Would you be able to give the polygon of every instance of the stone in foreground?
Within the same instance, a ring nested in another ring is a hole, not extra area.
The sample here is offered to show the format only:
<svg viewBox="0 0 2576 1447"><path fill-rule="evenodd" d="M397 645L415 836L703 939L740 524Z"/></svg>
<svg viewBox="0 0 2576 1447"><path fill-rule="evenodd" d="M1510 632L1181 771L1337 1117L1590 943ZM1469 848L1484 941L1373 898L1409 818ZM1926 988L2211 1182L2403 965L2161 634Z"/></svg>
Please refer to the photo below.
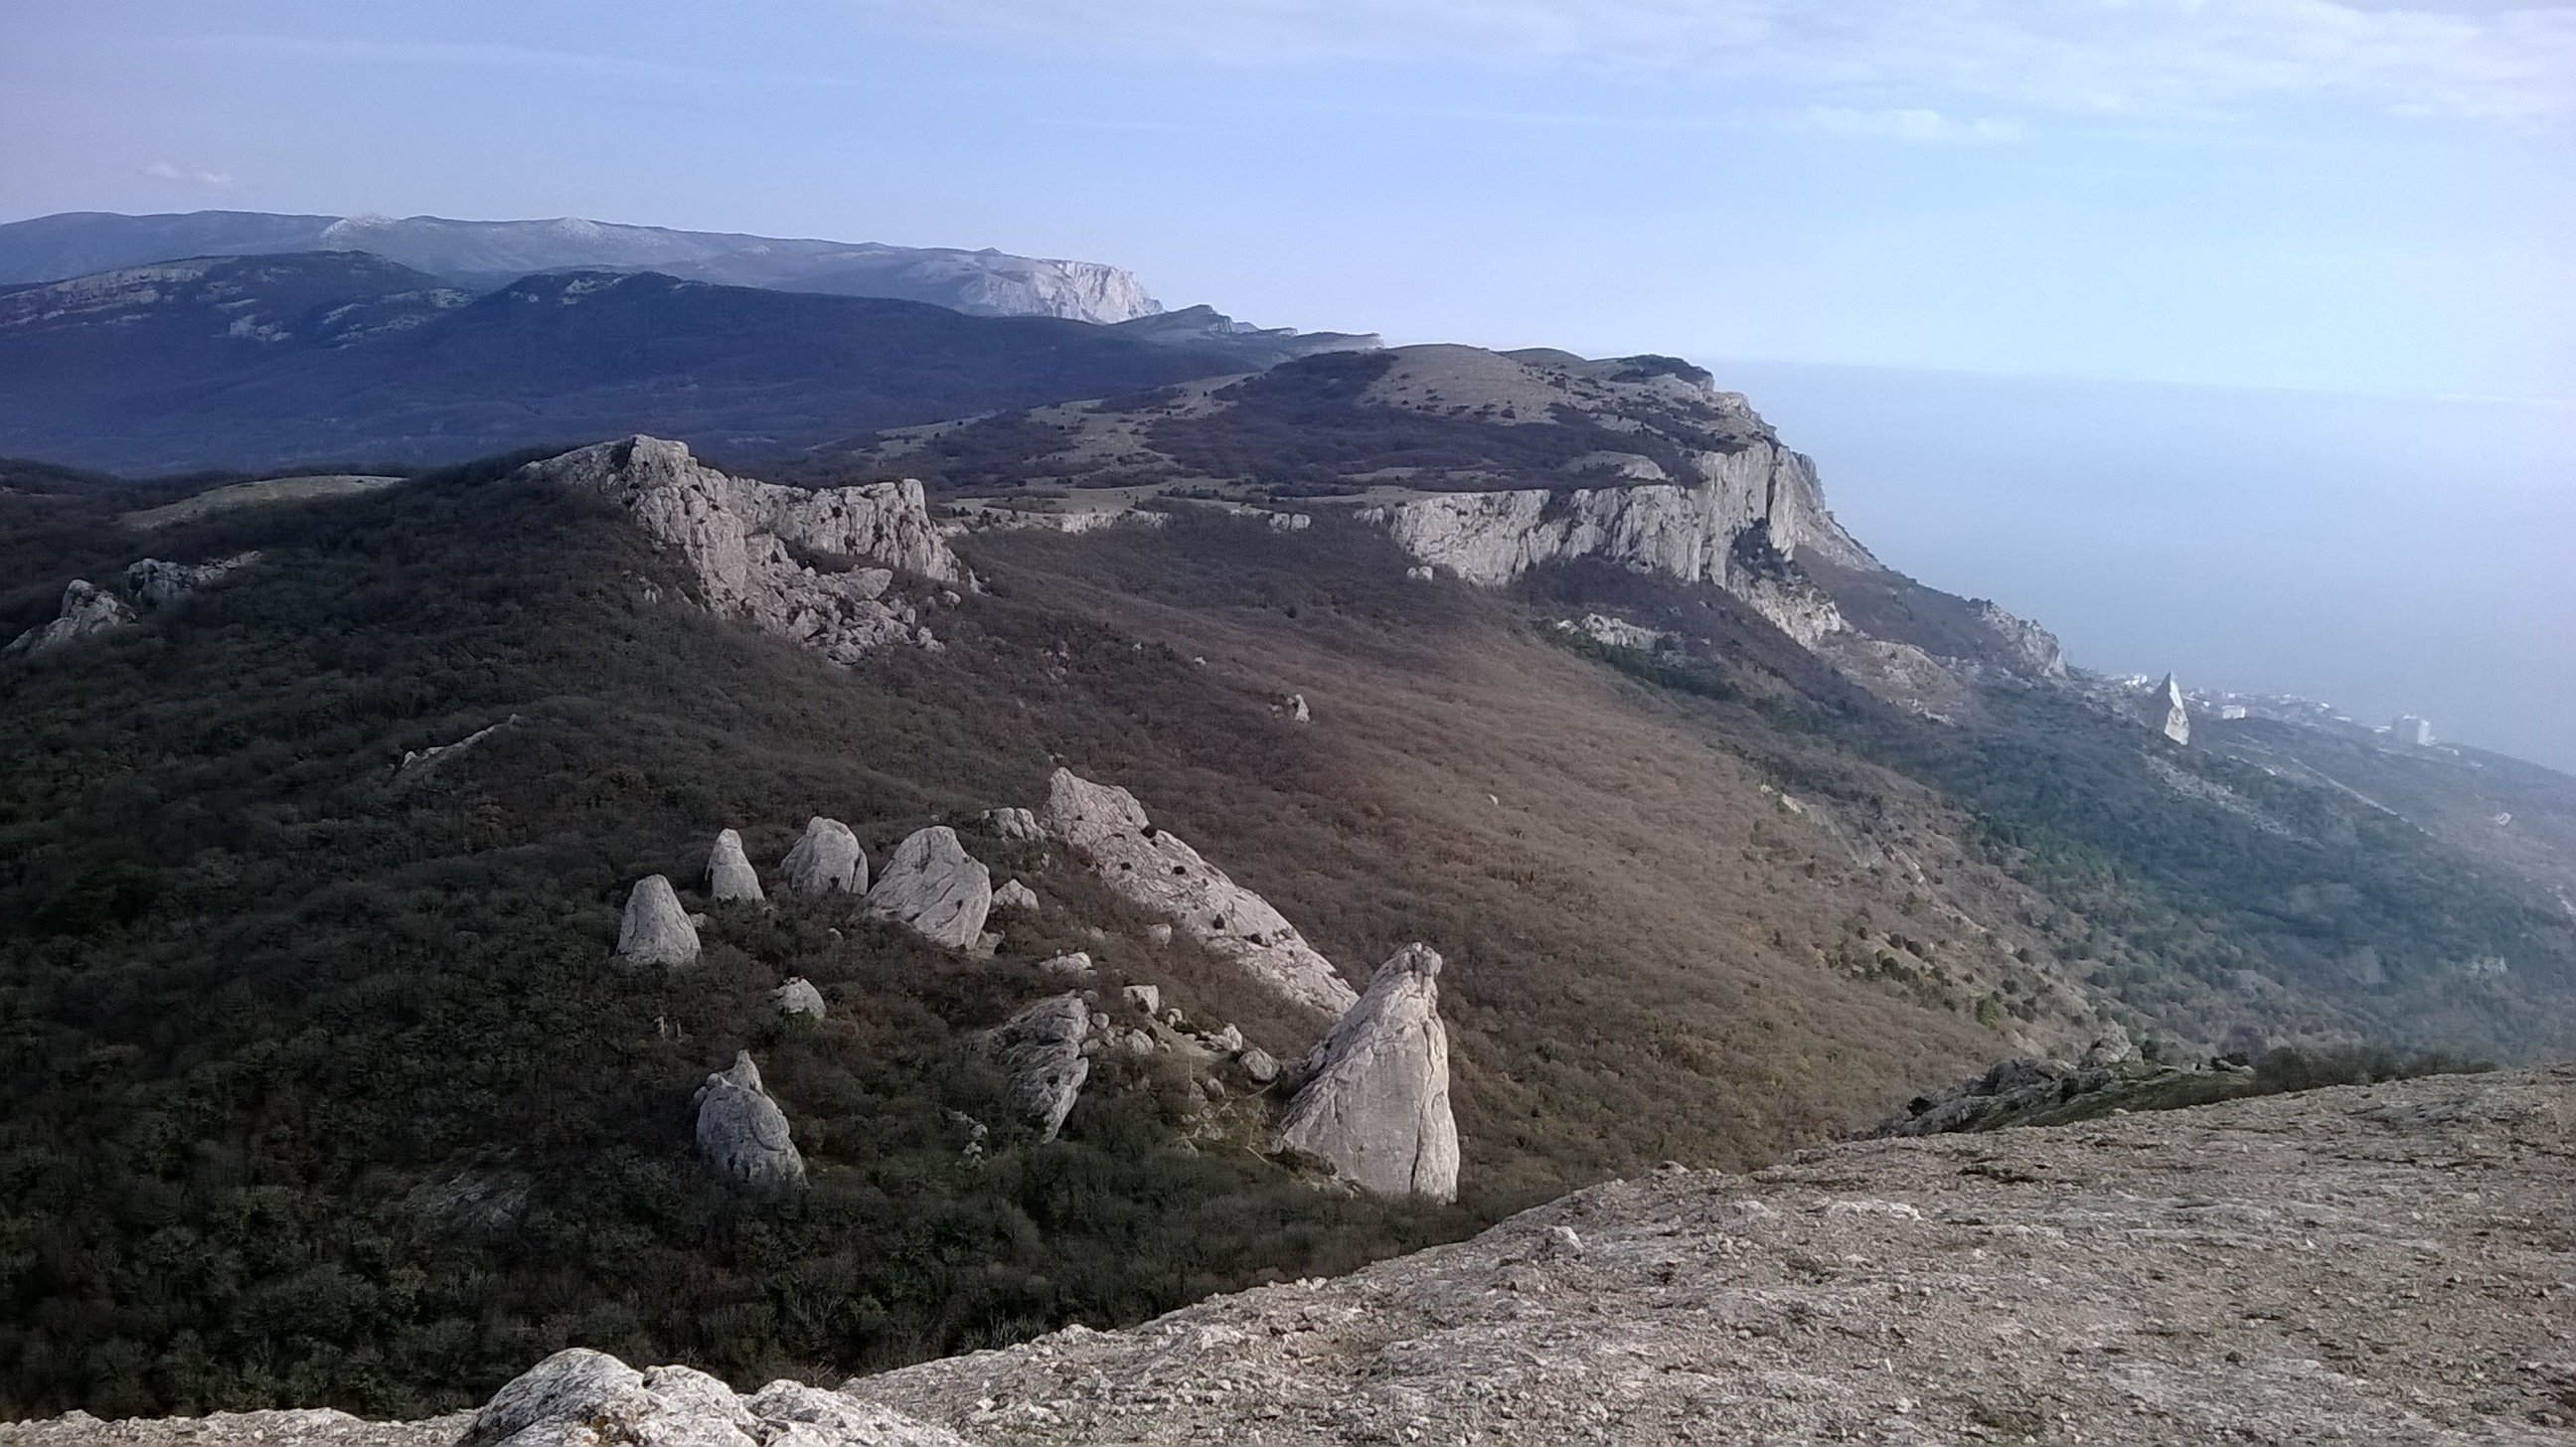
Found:
<svg viewBox="0 0 2576 1447"><path fill-rule="evenodd" d="M1376 1196L1455 1200L1460 1150L1450 1101L1447 1037L1437 1010L1441 957L1427 945L1414 943L1397 952L1380 967L1367 990L1310 1055L1306 1076L1281 1123L1281 1144L1330 1161L1340 1176Z"/></svg>
<svg viewBox="0 0 2576 1447"><path fill-rule="evenodd" d="M676 967L694 963L700 952L700 941L696 929L666 876L655 874L640 880L630 892L621 923L616 955L631 965Z"/></svg>
<svg viewBox="0 0 2576 1447"><path fill-rule="evenodd" d="M1164 915L1207 949L1237 966L1252 979L1300 1004L1335 1016L1350 1008L1355 996L1333 965L1259 895L1239 886L1175 835L1151 824L1139 802L1126 790L1085 780L1063 768L1050 779L1048 799L1037 820L1050 836L1065 842L1112 890L1132 902Z"/></svg>
<svg viewBox="0 0 2576 1447"><path fill-rule="evenodd" d="M781 864L787 888L791 894L810 896L837 892L864 892L868 886L868 866L854 833L839 820L814 815Z"/></svg>
<svg viewBox="0 0 2576 1447"><path fill-rule="evenodd" d="M475 1417L456 1447L967 1447L962 1438L861 1399L782 1379L747 1397L738 1397L722 1380L687 1367L663 1366L638 1371L606 1353L571 1347L552 1355L502 1388Z"/></svg>
<svg viewBox="0 0 2576 1447"><path fill-rule="evenodd" d="M765 896L758 875L749 862L737 830L727 828L720 832L711 851L707 868L707 879L710 898L718 902L738 901L761 902Z"/></svg>
<svg viewBox="0 0 2576 1447"><path fill-rule="evenodd" d="M966 853L953 828L932 825L909 836L898 845L866 899L870 912L896 922L934 943L961 950L976 946L994 899L988 869Z"/></svg>
<svg viewBox="0 0 2576 1447"><path fill-rule="evenodd" d="M695 1096L696 1111L695 1138L699 1153L721 1174L742 1184L765 1189L785 1189L803 1186L806 1166L792 1141L786 1116L768 1095L748 1050L739 1052L731 1068L710 1074Z"/></svg>

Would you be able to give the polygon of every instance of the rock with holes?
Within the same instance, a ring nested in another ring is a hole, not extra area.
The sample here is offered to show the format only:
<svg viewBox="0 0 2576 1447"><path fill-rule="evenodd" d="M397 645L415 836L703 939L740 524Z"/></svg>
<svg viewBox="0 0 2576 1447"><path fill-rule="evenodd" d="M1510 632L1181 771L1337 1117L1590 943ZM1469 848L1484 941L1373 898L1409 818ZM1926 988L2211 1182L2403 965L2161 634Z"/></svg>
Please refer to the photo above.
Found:
<svg viewBox="0 0 2576 1447"><path fill-rule="evenodd" d="M988 869L966 853L953 828L932 825L909 836L898 845L866 898L871 913L896 922L937 944L965 950L977 946L994 899Z"/></svg>
<svg viewBox="0 0 2576 1447"><path fill-rule="evenodd" d="M109 630L135 623L135 611L120 598L78 578L66 586L56 618L26 631L0 651L0 656L30 656L50 652Z"/></svg>
<svg viewBox="0 0 2576 1447"><path fill-rule="evenodd" d="M757 874L749 862L738 831L728 828L718 833L707 864L707 881L710 898L719 902L736 901L759 902L764 899L764 891Z"/></svg>
<svg viewBox="0 0 2576 1447"><path fill-rule="evenodd" d="M826 1017L826 1005L818 989L809 980L796 976L769 993L767 999L770 1006L780 1017L792 1019L799 1018L818 1021Z"/></svg>
<svg viewBox="0 0 2576 1447"><path fill-rule="evenodd" d="M1253 980L1302 1005L1338 1016L1356 998L1331 962L1314 949L1282 915L1257 894L1238 885L1178 837L1152 824L1134 796L1121 788L1093 783L1061 768L1051 777L1048 798L1037 819L1051 837L1064 843L1117 894L1160 915Z"/></svg>
<svg viewBox="0 0 2576 1447"><path fill-rule="evenodd" d="M1368 989L1309 1055L1305 1079L1281 1122L1281 1144L1330 1161L1339 1175L1374 1195L1452 1201L1456 1195L1459 1149L1450 1099L1446 1029L1439 1016L1437 980L1442 958L1426 944L1412 943L1380 966Z"/></svg>
<svg viewBox="0 0 2576 1447"><path fill-rule="evenodd" d="M657 874L642 878L631 890L623 913L616 953L621 960L636 967L689 965L697 959L701 948L697 930L667 877Z"/></svg>
<svg viewBox="0 0 2576 1447"><path fill-rule="evenodd" d="M1042 1132L1041 1140L1054 1140L1087 1078L1090 1065L1083 1049L1088 1037L1091 1011L1077 991L1035 1003L1013 1016L995 1035L1008 1076L1011 1107Z"/></svg>
<svg viewBox="0 0 2576 1447"><path fill-rule="evenodd" d="M853 832L839 820L817 816L810 818L800 838L781 863L786 885L791 894L810 896L839 892L863 893L869 886L867 861Z"/></svg>
<svg viewBox="0 0 2576 1447"><path fill-rule="evenodd" d="M731 1180L760 1189L794 1189L805 1184L806 1166L793 1142L784 1113L766 1092L756 1066L747 1050L739 1052L731 1068L710 1074L695 1095L697 1149L713 1168Z"/></svg>

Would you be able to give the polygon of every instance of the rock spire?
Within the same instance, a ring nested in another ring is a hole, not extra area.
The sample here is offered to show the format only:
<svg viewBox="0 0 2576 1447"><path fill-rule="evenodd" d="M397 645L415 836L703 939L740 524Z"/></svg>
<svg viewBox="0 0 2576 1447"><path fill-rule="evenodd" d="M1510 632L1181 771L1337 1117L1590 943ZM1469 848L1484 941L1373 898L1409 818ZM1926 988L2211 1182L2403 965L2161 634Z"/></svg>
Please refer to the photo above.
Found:
<svg viewBox="0 0 2576 1447"><path fill-rule="evenodd" d="M789 893L809 896L835 892L864 892L868 886L868 865L855 836L846 825L835 819L813 816L781 865Z"/></svg>
<svg viewBox="0 0 2576 1447"><path fill-rule="evenodd" d="M718 902L738 901L761 902L764 898L764 892L757 874L749 862L738 831L728 828L718 833L707 864L707 879L710 898Z"/></svg>
<svg viewBox="0 0 2576 1447"><path fill-rule="evenodd" d="M793 1143L785 1115L767 1093L757 1068L747 1050L739 1052L731 1067L710 1074L693 1099L696 1109L695 1142L700 1153L719 1173L744 1184L768 1189L801 1187L805 1182L805 1163Z"/></svg>
<svg viewBox="0 0 2576 1447"><path fill-rule="evenodd" d="M628 963L639 966L686 966L698 958L701 940L667 877L656 873L641 880L631 889L622 918L616 954Z"/></svg>
<svg viewBox="0 0 2576 1447"><path fill-rule="evenodd" d="M1415 1196L1446 1203L1455 1199L1460 1150L1450 1101L1447 1036L1437 1008L1441 956L1423 943L1405 946L1381 965L1367 990L1310 1055L1305 1078L1281 1123L1281 1143L1332 1162L1339 1175L1373 1194L1390 1197Z"/></svg>

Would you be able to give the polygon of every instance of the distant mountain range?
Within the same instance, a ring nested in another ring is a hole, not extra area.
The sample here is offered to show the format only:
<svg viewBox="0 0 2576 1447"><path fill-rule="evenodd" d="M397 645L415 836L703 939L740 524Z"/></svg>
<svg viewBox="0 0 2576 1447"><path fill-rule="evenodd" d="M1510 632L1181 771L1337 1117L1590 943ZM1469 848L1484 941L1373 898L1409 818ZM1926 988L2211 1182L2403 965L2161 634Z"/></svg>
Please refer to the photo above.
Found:
<svg viewBox="0 0 2576 1447"><path fill-rule="evenodd" d="M563 269L642 270L730 285L929 302L976 315L1044 316L1108 324L1154 315L1164 309L1128 271L1102 263L1031 258L989 250L927 248L674 230L579 219L493 221L205 211L135 216L96 212L59 213L0 226L0 283L52 281L177 258L361 250L475 289L488 289L530 273Z"/></svg>
<svg viewBox="0 0 2576 1447"><path fill-rule="evenodd" d="M917 300L789 293L617 270L535 272L484 293L369 252L337 251L155 262L54 282L0 289L0 453L134 472L338 462L435 463L540 443L579 441L652 427L724 456L758 458L873 429L1129 391L1188 379L1255 371L1316 349L1375 346L1376 338L1245 329L1206 307L1139 317L1112 327L1044 316L978 316Z"/></svg>

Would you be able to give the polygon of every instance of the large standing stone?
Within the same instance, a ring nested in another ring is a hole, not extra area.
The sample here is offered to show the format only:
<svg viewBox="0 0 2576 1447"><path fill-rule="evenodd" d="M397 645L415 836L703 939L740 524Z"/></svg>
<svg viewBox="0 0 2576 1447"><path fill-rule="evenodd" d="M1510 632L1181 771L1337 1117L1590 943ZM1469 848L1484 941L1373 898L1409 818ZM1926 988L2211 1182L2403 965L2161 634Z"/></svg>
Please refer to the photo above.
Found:
<svg viewBox="0 0 2576 1447"><path fill-rule="evenodd" d="M1229 961L1262 985L1318 1011L1339 1015L1356 998L1330 961L1320 954L1262 897L1238 885L1171 832L1152 825L1138 801L1124 789L1093 783L1060 768L1053 776L1039 822L1051 836L1065 842L1115 893L1164 915L1210 951Z"/></svg>
<svg viewBox="0 0 2576 1447"><path fill-rule="evenodd" d="M935 943L962 949L976 944L992 905L993 893L987 868L967 854L952 828L934 825L911 834L898 845L866 899L871 912L901 924Z"/></svg>
<svg viewBox="0 0 2576 1447"><path fill-rule="evenodd" d="M765 896L758 875L747 859L739 833L728 827L718 834L708 861L707 875L710 897L716 901L762 901Z"/></svg>
<svg viewBox="0 0 2576 1447"><path fill-rule="evenodd" d="M0 651L0 656L33 655L48 652L111 629L135 623L136 616L132 608L121 599L79 578L68 583L55 619L23 633Z"/></svg>
<svg viewBox="0 0 2576 1447"><path fill-rule="evenodd" d="M642 878L630 892L621 923L617 955L629 963L640 966L681 966L693 963L700 953L700 939L668 878L658 874Z"/></svg>
<svg viewBox="0 0 2576 1447"><path fill-rule="evenodd" d="M854 833L838 820L817 816L810 818L803 833L781 864L788 891L798 895L818 895L838 891L861 893L868 888L868 866Z"/></svg>
<svg viewBox="0 0 2576 1447"><path fill-rule="evenodd" d="M739 1182L762 1188L800 1188L805 1182L805 1164L793 1143L785 1115L765 1091L758 1069L745 1049L728 1069L710 1074L693 1099L696 1107L695 1141L700 1154L721 1173Z"/></svg>
<svg viewBox="0 0 2576 1447"><path fill-rule="evenodd" d="M1412 1195L1446 1203L1455 1199L1460 1150L1450 1102L1447 1038L1437 1011L1441 956L1418 942L1400 950L1380 967L1367 990L1310 1055L1307 1076L1282 1120L1281 1143L1330 1161L1341 1176L1373 1194L1391 1197Z"/></svg>
<svg viewBox="0 0 2576 1447"><path fill-rule="evenodd" d="M2142 717L2149 727L2155 728L2177 745L2187 745L2190 737L2189 715L2176 677L2169 672L2161 684L2149 693L2142 707Z"/></svg>
<svg viewBox="0 0 2576 1447"><path fill-rule="evenodd" d="M1042 1129L1042 1140L1054 1141L1089 1073L1089 1061L1082 1052L1090 1024L1090 1008L1077 991L1035 1003L1015 1015L996 1033L1005 1067L1009 1071L1011 1104L1026 1120Z"/></svg>

